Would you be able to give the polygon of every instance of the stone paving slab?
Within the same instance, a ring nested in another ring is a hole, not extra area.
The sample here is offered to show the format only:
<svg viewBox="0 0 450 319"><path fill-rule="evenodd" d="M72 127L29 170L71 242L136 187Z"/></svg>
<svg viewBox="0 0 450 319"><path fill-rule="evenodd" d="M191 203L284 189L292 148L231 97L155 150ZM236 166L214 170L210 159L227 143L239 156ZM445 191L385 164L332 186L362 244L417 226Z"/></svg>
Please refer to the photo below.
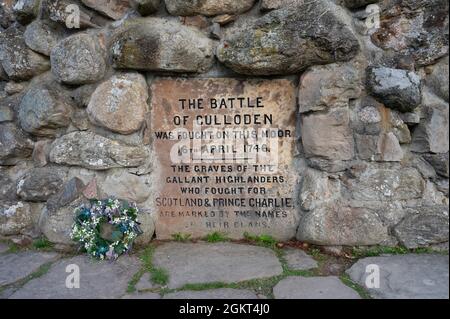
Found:
<svg viewBox="0 0 450 319"><path fill-rule="evenodd" d="M355 263L347 272L352 280L360 284L361 286L366 287L365 281L369 273L365 273L367 265L378 265L380 272L380 288L369 288L367 289L372 297L386 299L449 299L449 256L430 254L409 254L407 255L396 255L364 258Z"/></svg>
<svg viewBox="0 0 450 319"><path fill-rule="evenodd" d="M23 287L14 293L10 298L15 299L96 299L119 298L125 294L130 280L137 273L141 266L140 262L136 257L122 256L116 262L99 261L93 260L86 256L78 256L61 260L55 263L45 275L29 282ZM67 265L77 265L80 270L80 289L70 289L66 287L66 279L68 275L73 274L73 272L66 272Z"/></svg>
<svg viewBox="0 0 450 319"><path fill-rule="evenodd" d="M0 255L0 286L12 284L20 280L25 278L38 270L42 266L47 263L56 260L59 256L57 253L47 252L23 251L23 252Z"/></svg>
<svg viewBox="0 0 450 319"><path fill-rule="evenodd" d="M306 270L316 268L318 267L318 263L310 256L302 250L293 248L287 248L283 250L284 252L284 258L286 261L289 268L293 270Z"/></svg>
<svg viewBox="0 0 450 319"><path fill-rule="evenodd" d="M123 296L122 299L161 299L161 297L159 294L150 292L143 292L145 293L140 293L128 294Z"/></svg>
<svg viewBox="0 0 450 319"><path fill-rule="evenodd" d="M155 287L155 285L151 282L151 278L150 273L144 273L141 277L137 284L136 283L135 288L139 291L151 289Z"/></svg>
<svg viewBox="0 0 450 319"><path fill-rule="evenodd" d="M280 262L272 250L262 247L229 243L217 243L213 244L203 243L167 243L156 248L153 260L154 265L166 269L169 273L168 288L180 288L186 284L193 283L223 282L228 283L236 282L259 278L271 277L282 273L282 267Z"/></svg>
<svg viewBox="0 0 450 319"><path fill-rule="evenodd" d="M273 291L275 299L359 299L361 298L358 293L349 287L342 283L338 277L331 276L329 277L288 277L282 280L274 287Z"/></svg>
<svg viewBox="0 0 450 319"><path fill-rule="evenodd" d="M167 294L162 299L211 299L209 300L218 299L258 299L257 295L250 290L246 290L226 288L222 288L218 289L215 289L199 291L181 291Z"/></svg>
<svg viewBox="0 0 450 319"><path fill-rule="evenodd" d="M7 252L9 249L9 245L5 243L1 242L0 243L0 254Z"/></svg>

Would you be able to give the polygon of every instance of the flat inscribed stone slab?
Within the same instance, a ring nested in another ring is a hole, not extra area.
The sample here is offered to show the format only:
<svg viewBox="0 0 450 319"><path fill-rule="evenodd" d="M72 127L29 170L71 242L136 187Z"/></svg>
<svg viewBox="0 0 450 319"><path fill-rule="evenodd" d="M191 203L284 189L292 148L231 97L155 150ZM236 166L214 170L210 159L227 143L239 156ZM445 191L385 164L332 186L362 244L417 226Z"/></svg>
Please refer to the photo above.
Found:
<svg viewBox="0 0 450 319"><path fill-rule="evenodd" d="M235 239L242 238L244 233L270 235L280 240L286 240L294 237L298 222L294 197L298 176L294 168L294 155L296 151L296 97L293 82L286 80L188 79L155 79L151 85L152 107L152 118L151 123L155 159L153 175L155 186L151 207L156 214L156 234L158 239L171 239L177 233L189 234L194 238L199 238L213 232L222 232Z"/></svg>

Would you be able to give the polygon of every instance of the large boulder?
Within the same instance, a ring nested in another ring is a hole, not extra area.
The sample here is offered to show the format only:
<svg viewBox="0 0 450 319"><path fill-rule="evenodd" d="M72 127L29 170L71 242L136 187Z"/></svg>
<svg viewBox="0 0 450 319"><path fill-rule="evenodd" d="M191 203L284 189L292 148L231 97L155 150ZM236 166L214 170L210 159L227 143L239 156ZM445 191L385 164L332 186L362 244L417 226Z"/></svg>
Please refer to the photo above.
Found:
<svg viewBox="0 0 450 319"><path fill-rule="evenodd" d="M100 40L98 37L84 33L78 33L62 40L51 50L51 58L52 72L59 81L66 84L78 85L96 82L102 79L106 71L106 56Z"/></svg>
<svg viewBox="0 0 450 319"><path fill-rule="evenodd" d="M0 33L0 61L3 68L7 75L13 80L27 80L50 69L50 64L47 58L29 49L24 41L23 30L11 25L11 27Z"/></svg>
<svg viewBox="0 0 450 319"><path fill-rule="evenodd" d="M122 170L111 170L106 177L103 182L99 183L99 190L101 198L114 197L138 203L144 202L151 194L151 182L152 182L148 176L137 176L126 171Z"/></svg>
<svg viewBox="0 0 450 319"><path fill-rule="evenodd" d="M130 0L81 0L83 4L115 20L121 19L131 7Z"/></svg>
<svg viewBox="0 0 450 319"><path fill-rule="evenodd" d="M165 0L166 7L170 14L175 15L185 16L200 15L212 16L222 14L237 14L242 13L251 9L255 2L255 0L242 0L238 1L234 0L224 0L220 1L210 0L204 0L200 1L192 0L187 1L185 0Z"/></svg>
<svg viewBox="0 0 450 319"><path fill-rule="evenodd" d="M37 52L50 57L51 50L65 35L63 27L61 25L49 20L36 20L28 25L24 33L24 40L28 47Z"/></svg>
<svg viewBox="0 0 450 319"><path fill-rule="evenodd" d="M449 4L449 0L410 0L406 1L390 0L385 0L381 4L380 28L376 29L371 35L372 42L377 46L394 55L397 60L412 58L416 65L420 66L433 64L438 59L448 54L449 46L449 20L448 16Z"/></svg>
<svg viewBox="0 0 450 319"><path fill-rule="evenodd" d="M65 174L58 169L52 168L35 168L25 173L25 175L20 178L17 184L17 195L22 199L26 201L45 201L52 195L58 192L63 184Z"/></svg>
<svg viewBox="0 0 450 319"><path fill-rule="evenodd" d="M409 249L441 243L448 242L449 238L449 222L448 207L444 206L440 207L418 207L413 209L409 209L406 216L394 229L394 234L403 245Z"/></svg>
<svg viewBox="0 0 450 319"><path fill-rule="evenodd" d="M137 73L127 73L125 74L115 75L108 80L99 85L91 97L87 110L89 118L95 124L102 126L114 132L125 134L130 134L140 129L144 120L147 109L148 90L145 77Z"/></svg>
<svg viewBox="0 0 450 319"><path fill-rule="evenodd" d="M95 170L104 170L112 168L127 167L137 167L145 163L148 157L148 152L144 147L132 146L112 140L90 132L73 132L56 139L52 144L50 154L50 161L59 164L79 166Z"/></svg>
<svg viewBox="0 0 450 319"><path fill-rule="evenodd" d="M127 23L117 31L111 46L111 53L114 66L120 69L124 68L131 69L154 71L187 72L203 72L209 69L212 65L214 60L213 47L213 42L198 30L184 26L178 22L157 18L145 18Z"/></svg>
<svg viewBox="0 0 450 319"><path fill-rule="evenodd" d="M388 107L399 110L401 112L412 112L421 102L421 84L420 77L415 73L410 71L383 67L370 67L367 71L367 87L370 93Z"/></svg>
<svg viewBox="0 0 450 319"><path fill-rule="evenodd" d="M305 213L301 218L299 227L297 233L297 239L301 241L321 245L346 245L350 246L361 245L373 245L380 244L389 239L388 233L388 229L374 211L364 208L352 207L340 202L332 202L326 205Z"/></svg>
<svg viewBox="0 0 450 319"><path fill-rule="evenodd" d="M319 113L306 114L301 117L301 127L302 141L305 153L309 157L317 156L333 160L351 160L354 155L354 144L352 132L349 125L349 112L347 108L336 108L325 114Z"/></svg>
<svg viewBox="0 0 450 319"><path fill-rule="evenodd" d="M43 210L39 220L39 228L49 241L61 245L75 245L70 236L71 229L74 221L75 213L75 209L81 205L85 200L83 193L85 186L81 180L77 178L73 178L64 185L56 194L49 198L45 207Z"/></svg>
<svg viewBox="0 0 450 319"><path fill-rule="evenodd" d="M355 57L359 50L359 44L349 25L345 12L331 1L319 0L300 4L296 6L291 6L273 11L256 20L230 30L217 49L217 56L220 61L236 72L244 74L254 75L297 74L308 67L317 64L326 64L339 61L347 61Z"/></svg>
<svg viewBox="0 0 450 319"><path fill-rule="evenodd" d="M21 101L19 111L19 121L23 130L31 134L39 136L47 136L51 137L56 135L61 129L67 127L70 123L70 118L73 112L72 103L61 87L51 82L43 82L32 86L27 91Z"/></svg>
<svg viewBox="0 0 450 319"><path fill-rule="evenodd" d="M0 165L14 165L18 162L22 160L31 156L33 149L33 142L25 136L25 134L12 123L2 123L0 126Z"/></svg>

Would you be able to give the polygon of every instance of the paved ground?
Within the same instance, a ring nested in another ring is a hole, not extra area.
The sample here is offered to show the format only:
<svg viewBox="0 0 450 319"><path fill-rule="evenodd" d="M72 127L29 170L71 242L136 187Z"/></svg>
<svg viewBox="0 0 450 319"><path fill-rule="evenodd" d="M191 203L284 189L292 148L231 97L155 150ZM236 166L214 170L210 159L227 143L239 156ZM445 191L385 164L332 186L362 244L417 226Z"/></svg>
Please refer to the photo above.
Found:
<svg viewBox="0 0 450 319"><path fill-rule="evenodd" d="M299 249L289 248L275 251L271 249L252 245L229 243L167 243L157 246L153 253L137 252L130 256L123 256L115 263L94 261L85 256L70 256L49 252L31 250L11 252L2 243L0 253L0 298L44 298L48 299L63 298L89 299L94 298L155 299L246 299L267 298L290 299L357 299L365 297L380 298L449 298L449 255L433 254L418 254L396 255L364 258L351 265L347 263L341 264L341 272L328 271L328 265L337 262L324 256L311 256ZM369 288L365 285L374 265L378 267L380 275L379 288ZM80 274L79 289L74 279L78 268Z"/></svg>

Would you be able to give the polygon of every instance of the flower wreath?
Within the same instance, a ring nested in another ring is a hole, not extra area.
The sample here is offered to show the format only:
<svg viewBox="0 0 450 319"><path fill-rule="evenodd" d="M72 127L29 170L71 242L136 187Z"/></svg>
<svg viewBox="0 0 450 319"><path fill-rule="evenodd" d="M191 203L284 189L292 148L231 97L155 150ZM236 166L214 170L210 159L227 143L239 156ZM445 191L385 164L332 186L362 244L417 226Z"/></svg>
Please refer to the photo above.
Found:
<svg viewBox="0 0 450 319"><path fill-rule="evenodd" d="M72 239L80 244L82 249L85 249L88 254L96 258L114 260L131 249L134 240L142 233L137 217L139 212L136 204L116 199L107 199L105 200L92 200L89 205L82 205L75 210L75 219L70 236Z"/></svg>

